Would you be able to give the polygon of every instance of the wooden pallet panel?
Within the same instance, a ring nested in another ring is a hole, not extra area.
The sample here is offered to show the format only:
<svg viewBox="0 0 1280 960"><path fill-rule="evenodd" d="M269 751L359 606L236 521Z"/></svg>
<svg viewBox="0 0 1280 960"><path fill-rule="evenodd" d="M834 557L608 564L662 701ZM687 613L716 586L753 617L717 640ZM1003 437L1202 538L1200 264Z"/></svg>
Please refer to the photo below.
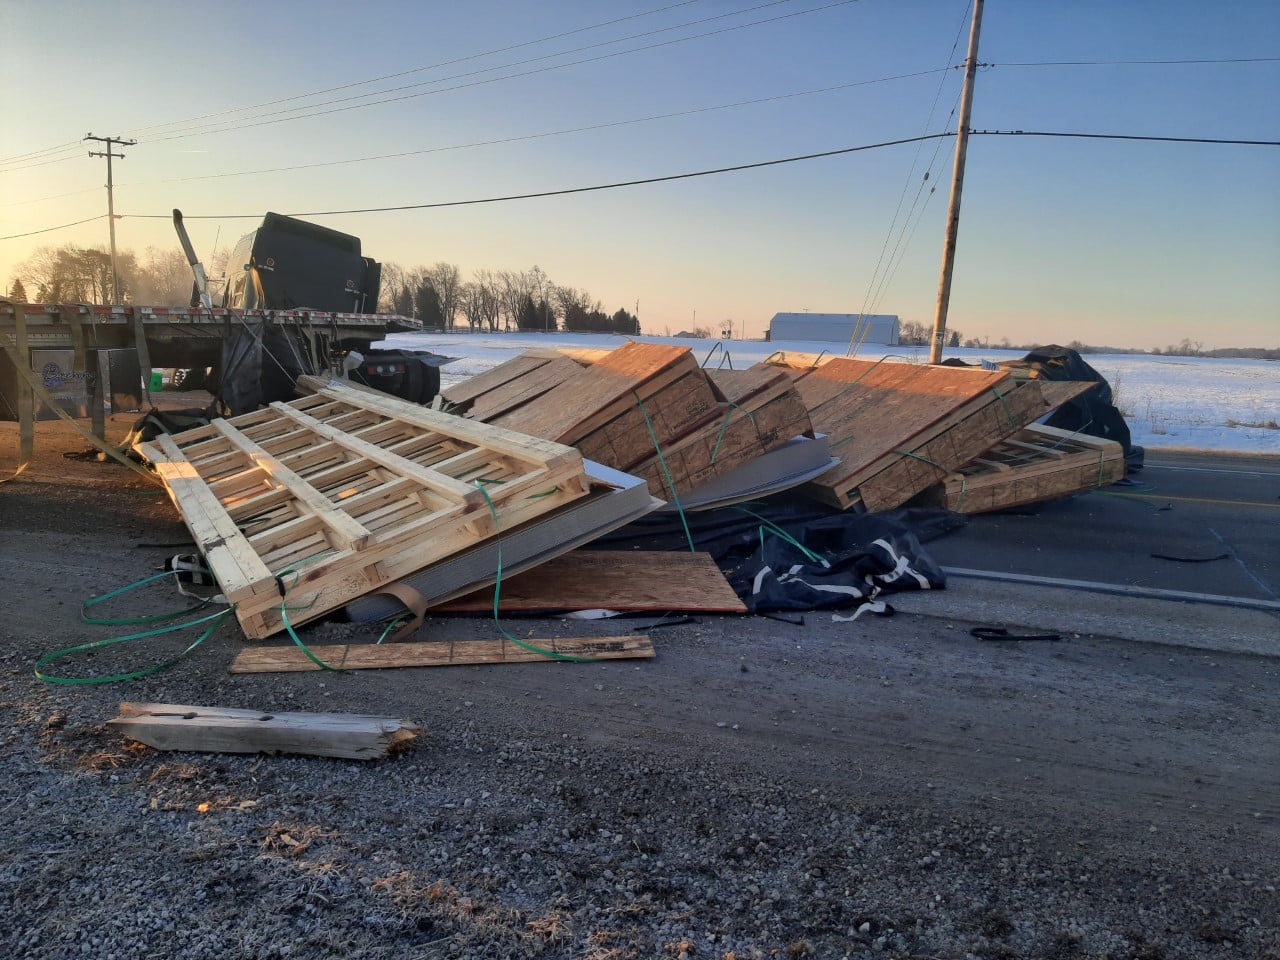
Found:
<svg viewBox="0 0 1280 960"><path fill-rule="evenodd" d="M305 385L314 392L299 399L142 445L141 450L155 466L248 637L265 637L283 629L285 616L295 625L315 619L378 587L397 580L587 494L589 488L580 453L565 446L453 416L335 382ZM310 440L279 459L268 453L272 442L301 433ZM333 424L356 425L356 436Z"/></svg>
<svg viewBox="0 0 1280 960"><path fill-rule="evenodd" d="M528 639L530 645L557 655L550 656L505 640L431 641L349 645L318 645L308 648L328 666L343 670L449 666L562 661L562 657L592 660L633 659L653 659L655 654L651 639L643 635L611 637ZM294 644L287 647L259 646L242 650L231 664L230 673L298 672L322 669Z"/></svg>
<svg viewBox="0 0 1280 960"><path fill-rule="evenodd" d="M489 421L505 428L567 444L575 444L634 405L638 396L643 401L698 368L689 348L672 345L632 342L617 348L533 401Z"/></svg>
<svg viewBox="0 0 1280 960"><path fill-rule="evenodd" d="M1033 424L986 452L982 456L923 492L917 502L969 514L986 512L1039 502L1102 487L1124 478L1126 469L1123 447L1116 442L1037 424Z"/></svg>
<svg viewBox="0 0 1280 960"><path fill-rule="evenodd" d="M604 609L746 613L746 608L709 554L656 551L604 551L576 550L502 582L499 594L500 613L558 610ZM435 607L432 612L449 613L473 612L487 613L493 610L493 588L485 588Z"/></svg>

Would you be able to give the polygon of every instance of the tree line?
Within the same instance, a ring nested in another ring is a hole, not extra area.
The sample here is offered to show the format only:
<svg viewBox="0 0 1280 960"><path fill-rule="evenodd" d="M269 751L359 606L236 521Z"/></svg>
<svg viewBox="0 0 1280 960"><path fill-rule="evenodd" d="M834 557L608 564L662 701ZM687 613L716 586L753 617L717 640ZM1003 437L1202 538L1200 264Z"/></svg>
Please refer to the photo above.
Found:
<svg viewBox="0 0 1280 960"><path fill-rule="evenodd" d="M639 335L639 317L622 308L610 314L601 309L601 302L584 289L556 284L536 265L526 271L497 271L482 269L474 271L470 280L462 281L458 266L440 261L433 266L406 269L394 263L383 264L379 310L417 318L428 329L453 330L465 327L472 332L518 331L523 332L552 331L593 332Z"/></svg>
<svg viewBox="0 0 1280 960"><path fill-rule="evenodd" d="M458 266L445 262L409 268L391 262L382 264L382 286L377 310L419 319L427 329L445 330L547 332L559 330L639 335L639 318L623 308L608 314L587 290L556 284L537 265L526 271L475 270L465 282ZM40 248L18 266L6 293L18 302L107 304L113 301L111 258L105 249L70 245ZM182 252L149 248L141 258L129 250L117 251L119 302L181 308L190 304L193 274ZM222 251L209 266L211 286L223 281L228 251Z"/></svg>

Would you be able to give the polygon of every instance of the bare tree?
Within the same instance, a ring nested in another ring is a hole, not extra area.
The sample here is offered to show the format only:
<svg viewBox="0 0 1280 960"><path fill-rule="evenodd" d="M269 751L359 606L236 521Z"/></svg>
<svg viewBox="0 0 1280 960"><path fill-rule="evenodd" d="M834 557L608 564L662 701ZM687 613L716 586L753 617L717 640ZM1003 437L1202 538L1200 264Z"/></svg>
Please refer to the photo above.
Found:
<svg viewBox="0 0 1280 960"><path fill-rule="evenodd" d="M475 271L474 281L481 319L491 332L497 332L503 311L502 282L500 276L487 269Z"/></svg>
<svg viewBox="0 0 1280 960"><path fill-rule="evenodd" d="M437 263L427 271L431 283L439 298L444 327L447 331L453 327L455 318L460 306L460 297L461 285L459 268L455 265L442 261Z"/></svg>
<svg viewBox="0 0 1280 960"><path fill-rule="evenodd" d="M177 250L160 250L150 246L146 252L146 258L138 269L133 299L139 303L158 306L181 307L190 305L194 274L183 253Z"/></svg>
<svg viewBox="0 0 1280 960"><path fill-rule="evenodd" d="M16 272L30 288L36 289L36 302L79 302L101 304L110 302L112 294L112 268L110 256L105 250L67 245L59 248L39 247L28 260L18 265ZM130 251L119 251L117 258L120 282L121 299L125 302L132 300L131 293L135 285L137 271L136 258Z"/></svg>
<svg viewBox="0 0 1280 960"><path fill-rule="evenodd" d="M400 265L390 262L382 263L381 274L381 289L377 310L411 317L413 310L412 289L409 276Z"/></svg>
<svg viewBox="0 0 1280 960"><path fill-rule="evenodd" d="M483 321L483 312L481 306L481 295L479 287L475 282L468 282L460 285L458 292L458 308L467 322L469 328L473 333L479 330Z"/></svg>

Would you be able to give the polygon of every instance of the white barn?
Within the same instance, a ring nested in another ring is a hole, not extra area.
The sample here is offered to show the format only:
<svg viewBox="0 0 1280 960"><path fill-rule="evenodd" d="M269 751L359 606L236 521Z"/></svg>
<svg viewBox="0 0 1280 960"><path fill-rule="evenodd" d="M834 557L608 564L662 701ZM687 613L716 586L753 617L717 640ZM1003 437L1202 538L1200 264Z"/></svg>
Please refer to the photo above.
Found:
<svg viewBox="0 0 1280 960"><path fill-rule="evenodd" d="M899 345L900 321L897 315L813 313L778 313L773 316L768 329L767 339L777 341L800 340L847 343L855 336L855 328L862 342L887 345Z"/></svg>

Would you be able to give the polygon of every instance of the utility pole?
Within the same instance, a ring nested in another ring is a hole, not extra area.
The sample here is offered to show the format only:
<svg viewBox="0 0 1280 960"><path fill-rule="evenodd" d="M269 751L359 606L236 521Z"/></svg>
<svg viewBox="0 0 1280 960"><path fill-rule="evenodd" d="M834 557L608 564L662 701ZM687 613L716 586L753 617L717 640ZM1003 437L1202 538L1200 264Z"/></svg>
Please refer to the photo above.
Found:
<svg viewBox="0 0 1280 960"><path fill-rule="evenodd" d="M112 137L97 137L90 133L83 139L106 143L106 152L89 152L90 157L101 156L107 159L107 188L110 232L110 251L112 274L112 303L119 303L120 299L115 232L115 219L113 201L112 158L124 158L123 153L112 153L112 145L130 146L136 144L137 140L128 140Z"/></svg>
<svg viewBox="0 0 1280 960"><path fill-rule="evenodd" d="M941 276L929 360L933 365L941 362L946 330L946 325L953 271L972 103L973 89L977 66L977 54L983 6L983 0L974 0L974 6L962 94L949 207L946 225Z"/></svg>

